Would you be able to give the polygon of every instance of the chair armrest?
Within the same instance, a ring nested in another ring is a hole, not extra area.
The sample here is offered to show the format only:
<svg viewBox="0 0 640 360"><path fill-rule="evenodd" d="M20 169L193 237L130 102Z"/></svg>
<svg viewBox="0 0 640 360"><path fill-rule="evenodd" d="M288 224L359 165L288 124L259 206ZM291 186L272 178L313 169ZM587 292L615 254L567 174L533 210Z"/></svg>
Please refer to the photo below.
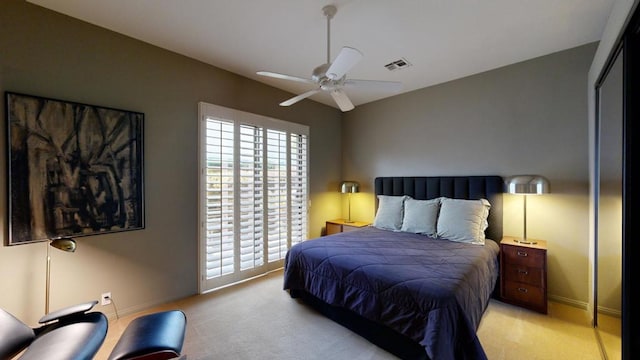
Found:
<svg viewBox="0 0 640 360"><path fill-rule="evenodd" d="M52 321L57 320L71 316L83 314L92 309L99 301L94 300L89 302L79 304L63 308L45 315L39 321L40 324L48 323Z"/></svg>

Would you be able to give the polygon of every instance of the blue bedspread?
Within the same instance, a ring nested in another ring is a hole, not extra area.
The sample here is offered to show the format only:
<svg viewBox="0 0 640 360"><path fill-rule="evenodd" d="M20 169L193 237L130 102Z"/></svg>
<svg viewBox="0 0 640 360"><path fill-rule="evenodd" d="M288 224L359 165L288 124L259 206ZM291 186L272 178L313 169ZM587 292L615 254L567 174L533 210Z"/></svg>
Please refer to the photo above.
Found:
<svg viewBox="0 0 640 360"><path fill-rule="evenodd" d="M422 345L430 359L486 359L485 354L476 335L476 331L494 288L499 273L498 256L499 246L489 239L484 246L448 241L410 233L394 232L369 227L354 231L341 233L299 243L290 249L285 259L284 290L303 290L328 304L348 309L368 319L385 325Z"/></svg>

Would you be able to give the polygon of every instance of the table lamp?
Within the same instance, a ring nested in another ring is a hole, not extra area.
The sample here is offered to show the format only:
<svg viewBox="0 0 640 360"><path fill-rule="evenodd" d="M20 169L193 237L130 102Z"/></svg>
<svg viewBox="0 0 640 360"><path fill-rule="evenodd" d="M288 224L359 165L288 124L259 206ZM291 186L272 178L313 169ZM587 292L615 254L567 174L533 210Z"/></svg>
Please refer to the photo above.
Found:
<svg viewBox="0 0 640 360"><path fill-rule="evenodd" d="M359 185L357 182L353 181L343 181L340 188L342 193L345 194L344 193L348 194L348 217L346 221L348 223L352 223L351 216L351 194L354 193L358 193L359 191Z"/></svg>
<svg viewBox="0 0 640 360"><path fill-rule="evenodd" d="M527 209L527 196L548 193L550 188L548 180L542 176L534 175L520 175L516 176L513 176L505 180L506 188L508 193L513 194L523 195L523 209L524 215L523 238L515 241L526 244L535 244L535 241L529 241L527 237L527 221L526 217Z"/></svg>

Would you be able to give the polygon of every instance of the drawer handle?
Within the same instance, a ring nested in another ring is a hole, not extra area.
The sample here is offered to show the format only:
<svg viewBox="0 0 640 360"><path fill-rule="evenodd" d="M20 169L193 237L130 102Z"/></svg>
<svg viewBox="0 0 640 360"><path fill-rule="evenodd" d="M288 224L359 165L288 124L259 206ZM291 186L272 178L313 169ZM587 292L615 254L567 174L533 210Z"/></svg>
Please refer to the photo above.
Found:
<svg viewBox="0 0 640 360"><path fill-rule="evenodd" d="M518 273L524 275L528 275L528 271L526 270L518 269Z"/></svg>
<svg viewBox="0 0 640 360"><path fill-rule="evenodd" d="M527 257L528 255L526 251L517 251L517 255L523 257Z"/></svg>
<svg viewBox="0 0 640 360"><path fill-rule="evenodd" d="M519 289L518 287L518 291L522 292L523 293L527 293L528 291L528 289L520 287Z"/></svg>

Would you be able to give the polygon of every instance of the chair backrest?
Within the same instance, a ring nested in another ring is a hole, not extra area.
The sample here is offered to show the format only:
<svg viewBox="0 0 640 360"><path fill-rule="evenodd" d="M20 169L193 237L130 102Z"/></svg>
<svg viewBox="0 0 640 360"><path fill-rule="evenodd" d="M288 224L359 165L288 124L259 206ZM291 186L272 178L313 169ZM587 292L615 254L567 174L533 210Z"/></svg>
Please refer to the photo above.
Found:
<svg viewBox="0 0 640 360"><path fill-rule="evenodd" d="M34 340L35 336L34 330L16 318L11 314L0 308L0 359L9 359L24 349Z"/></svg>
<svg viewBox="0 0 640 360"><path fill-rule="evenodd" d="M93 359L105 340L108 329L108 320L104 314L100 312L91 312L63 318L59 321L44 326L36 330L36 337L21 355L19 359L24 360L63 359Z"/></svg>

